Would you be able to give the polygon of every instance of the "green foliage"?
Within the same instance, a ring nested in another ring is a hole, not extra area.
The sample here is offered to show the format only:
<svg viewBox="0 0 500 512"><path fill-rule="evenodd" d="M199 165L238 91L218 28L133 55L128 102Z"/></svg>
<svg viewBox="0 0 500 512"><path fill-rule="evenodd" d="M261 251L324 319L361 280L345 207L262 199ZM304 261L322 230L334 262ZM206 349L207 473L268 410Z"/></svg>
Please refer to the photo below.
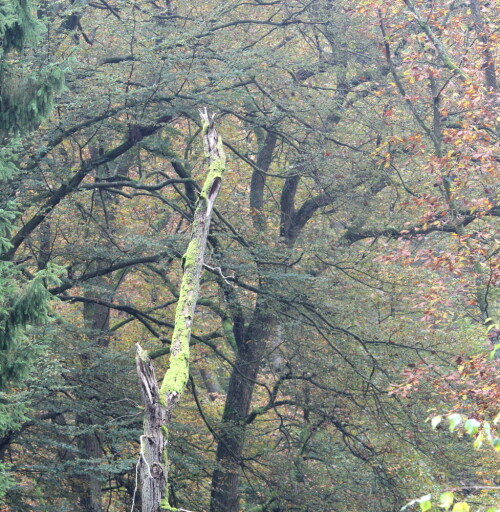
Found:
<svg viewBox="0 0 500 512"><path fill-rule="evenodd" d="M12 222L16 217L16 212L12 210L0 209L0 255L5 253L10 249L11 245L9 237L11 230ZM0 269L0 273L4 273L5 269L4 270ZM0 263L0 264L6 266L5 262Z"/></svg>
<svg viewBox="0 0 500 512"><path fill-rule="evenodd" d="M450 491L447 491L440 494L438 500L433 500L433 496L429 494L417 499L413 500L400 509L403 511L407 509L415 508L417 504L420 512L426 512L431 510L436 511L467 512L471 512L471 507L466 501L457 501L455 493ZM495 507L483 508L473 509L482 512L498 512L500 509Z"/></svg>
<svg viewBox="0 0 500 512"><path fill-rule="evenodd" d="M478 96L487 43L478 43L468 4L414 2L435 35L477 83L460 85L459 77L449 73L403 2L341 1L215 2L43 2L48 29L37 50L28 38L4 54L2 131L23 134L46 116L61 78L57 67L44 68L48 60L75 55L74 70L56 115L24 141L22 151L1 149L0 174L11 181L3 187L0 217L1 250L6 253L16 223L31 226L12 263L3 262L1 304L12 364L36 356L36 372L17 385L9 399L18 411L3 427L14 431L14 441L5 440L19 483L9 496L11 509L74 511L82 494L79 487L88 474L109 490L110 510L130 510L139 415L134 403L137 384L126 363L110 356L139 342L151 353L168 352L183 254L203 170L197 110L207 104L217 113L228 147L228 171L212 228L198 310L193 317L192 368L198 403L186 392L169 433L173 506L208 511L214 468L232 467L214 453L244 439L243 453L236 452L235 471L240 472L241 509L314 511L395 510L427 488L446 511L463 502L462 495L439 499L438 489L454 489L462 482L486 482L490 450L474 451L468 435L477 440L484 428L474 421L474 410L433 432L418 425L428 408L447 410L441 403L471 404L482 388L481 403L490 401L478 371L471 389L450 399L429 392L438 376L446 374L451 355L476 353L480 349L483 318L497 318L498 271L495 265L497 214L493 95ZM28 310L45 292L30 289L36 270L49 259L69 268L57 308L72 330L58 322L47 325L43 344L34 339L42 320ZM434 364L436 372L422 376L410 403L385 391L401 372ZM230 425L220 424L229 383L238 381L242 390L228 397L228 411L236 411L246 395L250 416ZM107 310L111 333L95 318L83 317L81 304L100 300L114 307ZM99 436L105 453L91 456L80 447L87 437ZM481 2L488 30L494 30L492 2ZM4 26L14 18L16 2L3 2ZM204 371L220 384L216 392L206 392ZM479 282L488 315L478 309L475 288ZM464 372L446 384L457 387L472 375ZM427 510L430 500L422 500L414 507ZM157 358L158 377L167 365ZM42 211L42 224L30 223ZM398 97L397 80L405 90ZM88 278L102 269L100 279ZM448 436L449 426L460 434Z"/></svg>
<svg viewBox="0 0 500 512"><path fill-rule="evenodd" d="M53 107L54 95L63 88L63 74L59 66L49 65L36 70L26 65L23 53L26 48L36 43L41 26L34 16L34 7L29 0L0 0L0 129L4 142L0 151L0 186L7 185L10 180L16 180L19 173L16 162L19 158L18 141L13 138L9 141L7 135L16 134L24 135L45 120ZM5 255L11 246L9 239L17 215L14 197L9 197L7 192L7 197L2 199L0 214L0 392L15 384L20 384L27 374L35 358L40 355L40 347L28 341L25 332L33 325L40 324L48 320L50 294L45 286L57 283L61 269L51 264L30 278L23 274L23 270L5 259ZM17 396L3 395L1 407L8 404L0 422L0 437L19 429L29 404L20 404ZM9 468L3 464L0 468L0 498L12 485L12 478L8 475Z"/></svg>
<svg viewBox="0 0 500 512"><path fill-rule="evenodd" d="M40 30L40 24L33 18L33 6L30 0L0 0L0 58L6 53L12 50L22 51L28 45L35 43Z"/></svg>
<svg viewBox="0 0 500 512"><path fill-rule="evenodd" d="M34 338L39 340L38 356L30 377L10 400L18 411L25 410L24 414L18 415L16 423L12 422L9 430L15 434L15 443L10 450L17 482L9 491L5 499L12 511L26 512L40 506L44 512L74 512L83 477L91 475L104 484L114 480L114 486L133 490L133 479L128 477L128 472L132 475L137 456L131 448L139 436L142 419L140 407L134 407L139 401L135 370L130 354L100 347L95 340L89 339L69 325L51 324L35 329ZM106 449L99 461L86 458L80 440L87 435L96 436ZM89 419L84 423L76 419L83 417ZM29 458L24 457L26 449L31 454Z"/></svg>
<svg viewBox="0 0 500 512"><path fill-rule="evenodd" d="M22 52L25 46L35 43L39 25L33 15L33 6L29 0L0 0L0 47L2 51L0 65L0 131L22 133L38 125L49 113L52 107L54 94L63 87L63 74L59 67L50 65L37 72L23 66L19 62L8 60L6 55L14 51ZM11 197L0 211L0 389L5 389L9 383L21 378L24 374L32 358L29 350L22 348L22 334L29 325L45 321L48 317L48 303L50 296L46 289L46 283L56 283L59 270L51 267L39 272L32 280L27 280L13 264L5 260L4 255L10 247L9 237L16 217L15 204ZM15 161L19 154L16 139L4 146L0 153L0 184L16 177L17 170Z"/></svg>
<svg viewBox="0 0 500 512"><path fill-rule="evenodd" d="M465 415L457 413L453 413L447 417L449 424L449 431L454 432L463 423L463 428L468 435L474 439L473 445L475 449L480 449L485 442L492 447L495 451L500 452L500 438L495 436L496 432L492 427L496 427L500 422L500 413L495 416L491 421L479 421L475 418L469 418ZM431 424L433 429L436 429L438 425L442 422L443 418L442 416L436 416L431 419Z"/></svg>
<svg viewBox="0 0 500 512"><path fill-rule="evenodd" d="M49 317L49 303L51 296L45 285L59 283L60 268L51 265L46 269L38 272L36 276L29 281L23 281L18 273L9 262L0 262L0 283L2 287L2 293L0 297L0 390L6 389L8 385L18 381L25 376L35 355L35 351L25 343L24 333L29 326L47 321Z"/></svg>
<svg viewBox="0 0 500 512"><path fill-rule="evenodd" d="M0 63L1 79L0 83L1 89L0 130L6 133L21 133L36 128L41 122L45 120L52 110L54 102L54 96L61 91L64 85L64 73L58 65L49 65L37 72L27 70L9 63Z"/></svg>
<svg viewBox="0 0 500 512"><path fill-rule="evenodd" d="M13 177L18 170L17 167L16 162L19 158L22 151L22 145L20 140L12 137L0 148L0 182L8 180Z"/></svg>
<svg viewBox="0 0 500 512"><path fill-rule="evenodd" d="M15 482L10 471L11 468L9 464L7 464L0 462L0 505L4 503L3 499L8 490L13 487Z"/></svg>
<svg viewBox="0 0 500 512"><path fill-rule="evenodd" d="M473 444L475 449L480 449L484 442L491 446L496 451L500 451L500 439L494 437L491 427L490 422L486 421L481 422L474 418L468 418L464 415L456 413L447 416L450 432L454 432L460 425L463 425L463 429L469 436L474 438ZM413 507L418 504L421 512L426 512L430 510L442 510L454 512L470 512L471 506L465 501L459 501L456 499L455 492L447 491L440 494L437 502L433 500L433 496L429 494L417 499L413 500L403 507L402 510ZM436 416L431 419L432 428L435 429L440 425L443 420L443 416ZM500 423L500 413L492 421L493 426ZM498 509L494 507L486 509L486 512L496 512ZM495 491L495 486L490 489Z"/></svg>
<svg viewBox="0 0 500 512"><path fill-rule="evenodd" d="M59 66L52 64L42 67L37 70L25 65L21 59L21 55L25 48L35 44L41 25L33 16L33 6L29 0L0 0L0 132L9 133L23 133L36 127L47 117L52 109L55 95L62 90L64 83L64 75L62 70ZM14 52L19 53L17 60L9 56Z"/></svg>

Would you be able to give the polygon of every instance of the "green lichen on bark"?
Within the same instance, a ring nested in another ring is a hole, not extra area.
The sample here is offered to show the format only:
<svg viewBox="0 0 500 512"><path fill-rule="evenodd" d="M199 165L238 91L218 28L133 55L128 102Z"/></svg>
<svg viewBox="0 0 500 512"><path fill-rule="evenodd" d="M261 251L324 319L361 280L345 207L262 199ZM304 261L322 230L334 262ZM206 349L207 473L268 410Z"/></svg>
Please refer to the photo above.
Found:
<svg viewBox="0 0 500 512"><path fill-rule="evenodd" d="M238 350L236 341L235 336L233 330L233 322L230 316L225 316L222 320L222 325L225 336L235 353L237 353Z"/></svg>
<svg viewBox="0 0 500 512"><path fill-rule="evenodd" d="M218 135L213 123L214 119L206 110L201 113L203 126L203 135L205 152L209 159L209 171L201 191L195 212L190 242L182 260L184 274L180 289L176 311L174 331L172 336L171 355L168 369L163 379L160 391L162 405L170 409L167 414L171 414L171 410L186 387L189 376L189 345L193 320L203 267L203 259L209 230L211 210L220 186L226 163L222 140Z"/></svg>
<svg viewBox="0 0 500 512"><path fill-rule="evenodd" d="M181 353L171 357L168 370L162 383L161 390L161 400L163 405L167 407L167 399L169 394L174 393L181 395L187 383L189 372L189 350L186 350L184 346ZM181 334L183 339L189 339L188 329L186 329Z"/></svg>
<svg viewBox="0 0 500 512"><path fill-rule="evenodd" d="M160 506L162 510L169 512L178 512L179 509L170 506L167 498L163 498L160 503Z"/></svg>
<svg viewBox="0 0 500 512"><path fill-rule="evenodd" d="M200 250L199 241L194 237L190 242L186 251L182 259L183 263L184 276L180 290L176 311L174 332L172 338L172 350L168 369L161 384L160 394L163 405L167 406L168 395L174 393L181 395L187 383L189 376L189 345L191 333L192 319L196 302L196 297L199 285L196 281L196 268L200 255Z"/></svg>
<svg viewBox="0 0 500 512"><path fill-rule="evenodd" d="M185 253L182 258L182 266L185 273L187 269L192 268L196 264L196 260L198 256L199 250L199 245L198 240L192 239L189 244ZM181 295L183 291L181 288L180 292L179 301L180 303Z"/></svg>
<svg viewBox="0 0 500 512"><path fill-rule="evenodd" d="M209 172L200 196L203 197L207 197L208 195L209 189L217 178L221 179L226 167L226 159L220 142L218 142L218 151L220 156L218 158L214 158L210 163Z"/></svg>
<svg viewBox="0 0 500 512"><path fill-rule="evenodd" d="M204 125L204 142L207 155L210 160L209 171L195 210L190 242L182 259L183 275L176 309L174 330L171 343L169 365L159 389L152 367L140 364L140 357L138 361L138 374L143 387L143 398L147 406L152 396L156 397L152 405L161 407L150 407L151 411L146 411L146 418L152 425L155 419L162 418L160 427L157 421L153 430L157 435L160 428L162 436L154 435L164 440L160 455L157 451L153 460L145 461L149 467L153 464L161 465L164 472L165 486L154 481L141 473L141 480L143 484L143 503L154 494L154 502L148 511L155 512L159 508L164 511L173 512L178 510L170 506L168 499L168 427L174 409L187 384L189 377L190 337L203 267L204 256L210 224L211 211L219 190L225 166L225 159L222 143L213 124L213 116L209 116L206 110L201 114ZM153 494L144 491L144 479L153 486ZM138 352L140 356L150 358L145 354L141 354L139 346Z"/></svg>

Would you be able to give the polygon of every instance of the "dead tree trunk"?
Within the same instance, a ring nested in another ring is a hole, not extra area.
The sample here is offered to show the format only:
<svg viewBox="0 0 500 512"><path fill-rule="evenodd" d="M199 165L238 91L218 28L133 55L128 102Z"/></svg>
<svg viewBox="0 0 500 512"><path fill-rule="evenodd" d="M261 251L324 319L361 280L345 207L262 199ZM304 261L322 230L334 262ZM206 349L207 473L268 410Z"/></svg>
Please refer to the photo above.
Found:
<svg viewBox="0 0 500 512"><path fill-rule="evenodd" d="M201 112L205 153L209 160L209 171L198 200L191 232L191 239L183 259L183 275L175 317L175 325L172 339L169 366L160 387L156 379L151 361L147 353L138 346L136 360L141 389L145 405L144 433L141 437L141 453L139 462L142 504L142 512L160 512L164 510L175 510L168 504L168 456L167 452L168 428L173 410L186 386L189 376L189 344L194 313L197 300L213 205L219 191L225 166L225 156L222 144L214 125L214 115L209 115L206 109Z"/></svg>

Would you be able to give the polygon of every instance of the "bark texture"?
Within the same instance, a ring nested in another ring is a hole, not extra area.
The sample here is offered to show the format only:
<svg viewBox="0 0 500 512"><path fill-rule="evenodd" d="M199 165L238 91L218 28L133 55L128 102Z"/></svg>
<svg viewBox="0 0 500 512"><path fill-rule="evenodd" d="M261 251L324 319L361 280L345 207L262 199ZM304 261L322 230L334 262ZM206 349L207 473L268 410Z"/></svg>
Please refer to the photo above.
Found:
<svg viewBox="0 0 500 512"><path fill-rule="evenodd" d="M166 427L166 410L160 400L160 391L152 363L146 351L143 351L138 344L136 361L137 371L139 376L143 401L145 407L144 416L144 432L141 437L140 446L141 452L139 464L139 475L141 486L141 492L142 512L160 512L160 502L167 498L167 476L168 472L167 461L164 457L167 448Z"/></svg>
<svg viewBox="0 0 500 512"><path fill-rule="evenodd" d="M168 501L168 456L167 452L168 434L168 426L174 409L187 383L189 376L189 344L203 267L205 251L213 206L221 185L222 176L225 169L225 156L221 140L214 125L214 117L206 109L200 112L203 124L203 137L206 156L209 160L209 171L198 200L191 232L191 239L182 260L183 274L175 316L175 323L172 339L169 366L159 388L148 353L137 346L137 368L145 406L144 433L141 439L140 475L142 499L142 512L159 512L163 510L173 510Z"/></svg>
<svg viewBox="0 0 500 512"><path fill-rule="evenodd" d="M258 299L253 318L245 332L243 339L237 339L238 345L238 352L230 378L226 401L219 433L219 441L216 454L217 465L212 478L211 503L210 512L236 512L240 510L239 503L239 490L240 474L243 458L247 425L247 419L250 409L255 382L264 357L266 353L266 347L274 332L277 322L277 317L271 313L270 305L261 295Z"/></svg>

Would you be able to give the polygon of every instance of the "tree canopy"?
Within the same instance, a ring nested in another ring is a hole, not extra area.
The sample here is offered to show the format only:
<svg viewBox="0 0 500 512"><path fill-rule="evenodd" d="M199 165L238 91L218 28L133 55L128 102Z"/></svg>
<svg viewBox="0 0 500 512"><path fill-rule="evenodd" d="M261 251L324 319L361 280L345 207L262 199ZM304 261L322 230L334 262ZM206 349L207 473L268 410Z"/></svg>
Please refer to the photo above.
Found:
<svg viewBox="0 0 500 512"><path fill-rule="evenodd" d="M145 511L180 510L222 512L396 511L407 505L423 510L484 511L498 508L499 339L499 97L496 64L499 48L499 14L496 2L432 0L231 0L225 1L123 0L0 1L0 203L0 457L0 501L6 511ZM142 429L151 396L159 405L160 438ZM165 479L157 504L150 507L147 479ZM150 463L145 445L158 438L160 459ZM145 374L149 383L165 383L157 392L144 386ZM135 370L136 345L141 345L138 362L141 386ZM200 291L186 301L186 286ZM225 157L223 180L221 163L209 149ZM209 169L218 176L203 187Z"/></svg>

